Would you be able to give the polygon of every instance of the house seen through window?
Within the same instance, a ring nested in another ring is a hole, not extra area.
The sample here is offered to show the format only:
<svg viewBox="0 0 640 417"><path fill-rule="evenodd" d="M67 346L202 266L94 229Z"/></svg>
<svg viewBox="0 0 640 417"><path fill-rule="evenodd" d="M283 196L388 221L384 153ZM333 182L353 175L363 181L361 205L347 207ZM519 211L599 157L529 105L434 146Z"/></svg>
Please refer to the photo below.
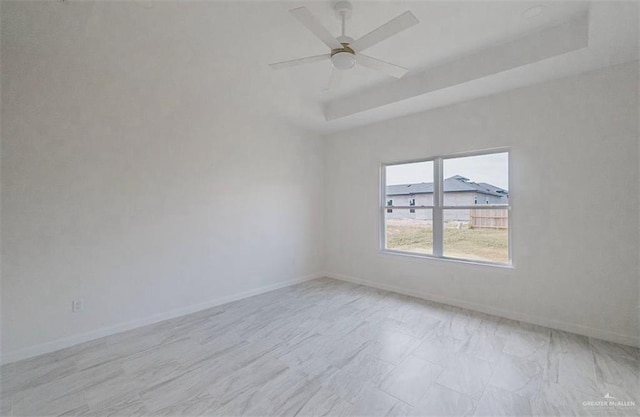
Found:
<svg viewBox="0 0 640 417"><path fill-rule="evenodd" d="M386 251L501 264L510 264L509 231L509 152L494 152L464 156L436 157L420 162L390 164L383 167L385 204L382 218L383 224L382 249Z"/></svg>

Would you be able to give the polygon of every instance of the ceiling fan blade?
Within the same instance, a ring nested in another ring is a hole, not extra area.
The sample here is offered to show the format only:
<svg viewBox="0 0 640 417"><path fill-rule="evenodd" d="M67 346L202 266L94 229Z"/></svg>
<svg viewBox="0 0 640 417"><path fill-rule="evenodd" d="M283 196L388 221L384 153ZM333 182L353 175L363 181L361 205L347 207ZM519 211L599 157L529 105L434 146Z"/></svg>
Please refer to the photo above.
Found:
<svg viewBox="0 0 640 417"><path fill-rule="evenodd" d="M306 7L300 7L290 10L290 13L296 18L310 31L331 49L337 49L344 47L338 41L317 19Z"/></svg>
<svg viewBox="0 0 640 417"><path fill-rule="evenodd" d="M368 55L356 54L356 63L368 68L383 72L391 76L396 78L400 78L407 73L408 69L367 56Z"/></svg>
<svg viewBox="0 0 640 417"><path fill-rule="evenodd" d="M269 64L270 67L274 69L279 69L301 65L320 61L324 60L328 60L331 56L330 54L325 54L321 55L313 56L291 60L275 63Z"/></svg>
<svg viewBox="0 0 640 417"><path fill-rule="evenodd" d="M329 82L328 91L332 91L337 89L340 86L342 79L344 71L333 68L331 74Z"/></svg>
<svg viewBox="0 0 640 417"><path fill-rule="evenodd" d="M360 38L349 45L354 51L359 52L364 50L382 41L419 23L418 19L409 11L407 11Z"/></svg>

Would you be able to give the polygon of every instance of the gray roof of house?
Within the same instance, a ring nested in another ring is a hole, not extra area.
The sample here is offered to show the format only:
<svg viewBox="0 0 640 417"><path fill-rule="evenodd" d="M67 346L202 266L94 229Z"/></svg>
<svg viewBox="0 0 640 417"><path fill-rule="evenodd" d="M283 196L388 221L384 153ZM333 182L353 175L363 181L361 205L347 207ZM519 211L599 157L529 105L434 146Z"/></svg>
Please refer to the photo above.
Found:
<svg viewBox="0 0 640 417"><path fill-rule="evenodd" d="M444 180L444 187L443 192L474 192L497 196L508 196L508 191L490 184L484 183L475 183L466 178L459 175L455 175ZM391 185L387 186L387 195L400 195L433 193L433 183L418 183L414 184L409 184Z"/></svg>
<svg viewBox="0 0 640 417"><path fill-rule="evenodd" d="M494 185L482 182L483 183L478 183L479 186L485 188L490 191L502 195L508 195L508 191Z"/></svg>

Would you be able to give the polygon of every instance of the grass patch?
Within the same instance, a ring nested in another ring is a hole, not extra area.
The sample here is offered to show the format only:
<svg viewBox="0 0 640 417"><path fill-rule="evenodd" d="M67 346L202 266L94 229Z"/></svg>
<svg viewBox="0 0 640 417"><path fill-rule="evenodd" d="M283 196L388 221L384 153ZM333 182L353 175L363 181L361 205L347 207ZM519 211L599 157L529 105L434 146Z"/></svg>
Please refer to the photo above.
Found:
<svg viewBox="0 0 640 417"><path fill-rule="evenodd" d="M453 222L444 226L444 256L460 258L504 263L508 262L508 231L504 229L471 229L464 225L457 229L457 222ZM395 250L431 254L433 249L433 229L429 221L393 219L387 219L387 248Z"/></svg>

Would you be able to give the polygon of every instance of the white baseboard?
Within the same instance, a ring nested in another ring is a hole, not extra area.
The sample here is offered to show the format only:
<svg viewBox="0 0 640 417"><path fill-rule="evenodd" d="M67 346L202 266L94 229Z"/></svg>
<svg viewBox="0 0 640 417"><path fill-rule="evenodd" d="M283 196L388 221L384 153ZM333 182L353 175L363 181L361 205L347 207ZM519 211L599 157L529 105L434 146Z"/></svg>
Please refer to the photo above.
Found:
<svg viewBox="0 0 640 417"><path fill-rule="evenodd" d="M380 289L444 304L450 305L474 311L498 316L523 322L573 333L635 347L640 347L640 340L630 336L612 332L606 329L595 328L578 324L570 323L542 317L525 314L517 312L500 309L494 307L436 295L421 291L394 286L363 279L325 271L324 276L335 279L371 287Z"/></svg>
<svg viewBox="0 0 640 417"><path fill-rule="evenodd" d="M316 273L299 278L293 279L227 296L214 299L203 303L176 309L153 315L148 317L106 327L41 344L10 352L0 355L0 364L5 364L52 352L92 340L141 327L162 321L186 315L231 302L268 292L303 282L323 277L323 273Z"/></svg>

